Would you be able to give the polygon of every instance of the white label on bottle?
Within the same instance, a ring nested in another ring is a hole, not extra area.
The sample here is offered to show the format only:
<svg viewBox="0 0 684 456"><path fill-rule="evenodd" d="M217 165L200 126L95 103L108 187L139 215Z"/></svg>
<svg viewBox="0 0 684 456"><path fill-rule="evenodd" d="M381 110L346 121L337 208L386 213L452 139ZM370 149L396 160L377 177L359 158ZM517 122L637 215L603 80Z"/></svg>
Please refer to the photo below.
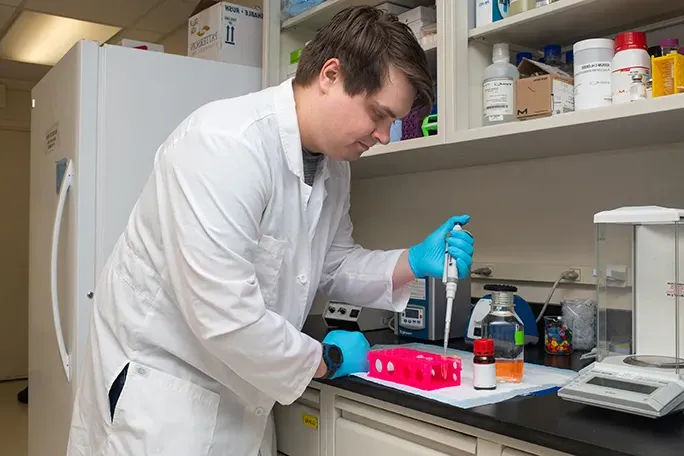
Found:
<svg viewBox="0 0 684 456"><path fill-rule="evenodd" d="M574 78L575 110L590 109L610 105L612 100L611 83L611 61L597 61L575 66Z"/></svg>
<svg viewBox="0 0 684 456"><path fill-rule="evenodd" d="M572 112L575 110L574 95L574 90L572 85L560 80L553 80L553 115L563 114L568 112Z"/></svg>
<svg viewBox="0 0 684 456"><path fill-rule="evenodd" d="M473 364L473 386L477 388L492 388L496 387L496 367L495 362L491 364Z"/></svg>
<svg viewBox="0 0 684 456"><path fill-rule="evenodd" d="M484 110L484 115L487 117L501 115L514 115L514 80L506 78L500 78L498 79L491 79L484 82L483 91L484 98L483 102Z"/></svg>
<svg viewBox="0 0 684 456"><path fill-rule="evenodd" d="M611 83L613 92L612 99L612 104L629 103L631 100L630 90L632 82L632 76L636 74L645 75L644 80L650 75L650 69L642 66L635 66L618 69L612 72Z"/></svg>

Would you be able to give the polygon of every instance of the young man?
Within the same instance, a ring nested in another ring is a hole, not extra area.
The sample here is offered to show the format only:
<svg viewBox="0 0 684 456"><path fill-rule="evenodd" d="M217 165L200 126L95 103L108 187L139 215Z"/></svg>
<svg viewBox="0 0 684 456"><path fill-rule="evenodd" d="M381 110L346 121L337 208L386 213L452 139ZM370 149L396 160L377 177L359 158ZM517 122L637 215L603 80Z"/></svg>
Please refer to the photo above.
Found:
<svg viewBox="0 0 684 456"><path fill-rule="evenodd" d="M359 333L331 332L322 345L300 331L318 289L333 298L366 306L401 311L407 303L410 283L417 276L441 277L446 243L464 275L472 261L472 239L466 232L452 231L456 224L466 224L468 216L452 217L425 240L408 250L368 251L353 243L349 214L350 162L377 143L387 143L391 121L406 116L413 106L431 106L434 97L424 52L407 26L371 7L342 10L304 49L295 80L239 98L210 103L189 116L158 150L153 172L100 279L96 292L89 344L73 414L68 455L256 456L260 449L262 456L275 456L270 415L274 403L290 404L298 398L313 378L332 378L366 369L367 340Z"/></svg>

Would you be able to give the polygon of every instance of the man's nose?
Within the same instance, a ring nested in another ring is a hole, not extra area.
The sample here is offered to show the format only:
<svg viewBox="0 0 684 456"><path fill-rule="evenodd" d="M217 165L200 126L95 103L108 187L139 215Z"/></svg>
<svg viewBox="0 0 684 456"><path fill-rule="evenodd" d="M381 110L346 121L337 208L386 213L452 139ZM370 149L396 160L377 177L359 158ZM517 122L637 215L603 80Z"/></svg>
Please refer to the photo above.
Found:
<svg viewBox="0 0 684 456"><path fill-rule="evenodd" d="M390 136L390 131L389 127L385 128L386 127L380 127L382 128L378 128L373 132L372 136L375 141L385 145L389 144Z"/></svg>

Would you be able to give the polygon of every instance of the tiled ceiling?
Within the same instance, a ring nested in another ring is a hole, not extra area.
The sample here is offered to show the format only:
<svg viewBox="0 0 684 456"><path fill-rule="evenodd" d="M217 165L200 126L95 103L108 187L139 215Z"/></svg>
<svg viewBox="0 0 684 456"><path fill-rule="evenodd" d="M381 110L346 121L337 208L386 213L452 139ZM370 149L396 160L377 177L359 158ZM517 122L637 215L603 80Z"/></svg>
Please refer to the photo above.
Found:
<svg viewBox="0 0 684 456"><path fill-rule="evenodd" d="M188 18L200 0L0 0L0 38L4 35L11 23L23 9L29 10L121 27L124 29L109 41L115 43L124 38L160 43L165 46L165 52L184 55L187 51L187 35L186 26ZM50 67L0 60L0 78L17 79L36 82ZM232 2L247 5L262 5L262 0L232 0Z"/></svg>

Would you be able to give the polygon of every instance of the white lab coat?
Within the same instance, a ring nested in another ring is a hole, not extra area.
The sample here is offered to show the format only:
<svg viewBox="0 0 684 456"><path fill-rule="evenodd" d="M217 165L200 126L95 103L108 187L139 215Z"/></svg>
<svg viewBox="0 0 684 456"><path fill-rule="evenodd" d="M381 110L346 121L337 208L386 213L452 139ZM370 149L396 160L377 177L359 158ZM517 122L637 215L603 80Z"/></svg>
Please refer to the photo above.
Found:
<svg viewBox="0 0 684 456"><path fill-rule="evenodd" d="M349 210L350 164L326 159L322 162L312 189L303 182L302 153L291 80L279 86L238 98L209 103L188 117L158 150L153 171L97 284L88 348L83 363L70 434L68 455L257 456L264 436L263 456L276 455L272 444L272 425L265 431L274 402L290 404L300 396L312 378L321 360L321 344L300 332L318 288L333 298L367 306L400 311L408 302L409 288L392 290L392 273L401 251L370 251L354 245ZM128 363L128 377L111 420L108 393L114 379Z"/></svg>

